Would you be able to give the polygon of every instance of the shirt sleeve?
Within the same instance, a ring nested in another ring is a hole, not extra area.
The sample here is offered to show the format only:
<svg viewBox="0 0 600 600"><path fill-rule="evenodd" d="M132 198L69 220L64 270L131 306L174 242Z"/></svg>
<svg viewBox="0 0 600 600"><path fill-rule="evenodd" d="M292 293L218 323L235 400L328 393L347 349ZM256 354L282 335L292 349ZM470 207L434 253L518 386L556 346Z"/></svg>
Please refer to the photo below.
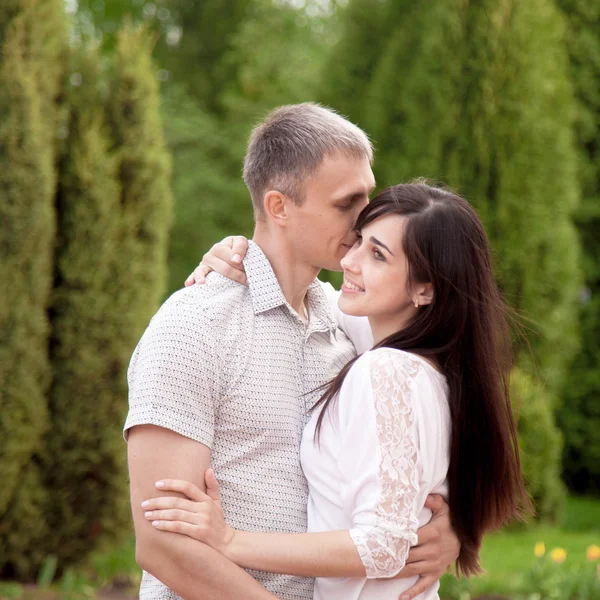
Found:
<svg viewBox="0 0 600 600"><path fill-rule="evenodd" d="M372 348L373 344L373 338L371 328L367 317L360 317L344 314L338 306L338 302L341 292L337 290L328 282L321 282L324 291L330 303L331 308L338 326L349 338L355 347L357 354L361 354Z"/></svg>
<svg viewBox="0 0 600 600"><path fill-rule="evenodd" d="M420 486L420 468L418 432L411 388L419 366L402 352L386 349L380 349L369 353L359 360L355 374L346 391L351 397L350 402L344 403L347 414L341 415L343 426L338 464L342 479L342 500L348 513L352 514L350 533L366 570L366 578L388 578L396 576L404 567L410 547L417 543L418 516L417 502ZM345 400L341 394L340 404Z"/></svg>
<svg viewBox="0 0 600 600"><path fill-rule="evenodd" d="M129 410L124 429L125 440L130 428L137 425L148 424L164 427L207 446L211 449L213 443L215 411L220 394L219 360L215 353L210 320L206 318L201 307L191 302L182 301L172 297L155 315L134 351L128 371L129 397Z"/></svg>

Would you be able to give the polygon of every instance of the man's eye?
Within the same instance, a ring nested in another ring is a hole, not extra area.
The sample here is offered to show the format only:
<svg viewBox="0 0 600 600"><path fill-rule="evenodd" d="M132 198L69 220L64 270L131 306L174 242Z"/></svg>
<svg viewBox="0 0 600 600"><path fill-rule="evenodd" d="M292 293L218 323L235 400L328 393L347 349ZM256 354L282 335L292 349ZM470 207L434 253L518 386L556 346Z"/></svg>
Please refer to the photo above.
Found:
<svg viewBox="0 0 600 600"><path fill-rule="evenodd" d="M341 211L345 211L349 210L352 206L352 204L346 204L342 205L338 205L338 209Z"/></svg>

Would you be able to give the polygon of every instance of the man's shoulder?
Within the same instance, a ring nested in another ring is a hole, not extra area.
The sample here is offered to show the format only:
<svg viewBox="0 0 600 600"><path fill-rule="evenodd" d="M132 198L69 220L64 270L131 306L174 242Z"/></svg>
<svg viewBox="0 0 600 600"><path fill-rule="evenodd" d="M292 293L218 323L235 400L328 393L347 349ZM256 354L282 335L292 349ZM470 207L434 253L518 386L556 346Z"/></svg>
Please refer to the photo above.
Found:
<svg viewBox="0 0 600 600"><path fill-rule="evenodd" d="M206 283L201 285L193 285L174 292L163 304L153 319L173 318L177 316L211 320L224 316L231 315L232 310L239 310L250 300L247 287L223 277L215 273L210 273L207 278Z"/></svg>
<svg viewBox="0 0 600 600"><path fill-rule="evenodd" d="M174 292L163 304L152 318L140 340L132 359L132 366L135 366L136 355L152 356L154 353L175 355L182 352L194 355L210 351L215 351L235 337L231 331L233 328L239 330L248 319L248 315L252 310L246 287L218 276L210 275L205 285L194 285Z"/></svg>

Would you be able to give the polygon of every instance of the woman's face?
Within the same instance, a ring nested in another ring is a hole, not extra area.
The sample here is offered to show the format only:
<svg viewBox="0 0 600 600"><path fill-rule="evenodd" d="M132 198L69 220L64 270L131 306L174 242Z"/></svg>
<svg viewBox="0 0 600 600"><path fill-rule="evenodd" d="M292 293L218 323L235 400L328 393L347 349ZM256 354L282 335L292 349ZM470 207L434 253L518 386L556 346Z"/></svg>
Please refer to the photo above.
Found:
<svg viewBox="0 0 600 600"><path fill-rule="evenodd" d="M402 248L402 236L406 218L398 215L386 215L374 221L362 229L356 243L341 262L344 274L344 279L339 304L340 309L347 314L357 316L369 316L373 328L378 330L380 339L402 328L414 315L417 309L414 304L415 300L422 304L430 303L427 293L430 288L429 284L418 284L409 286L408 275L408 263Z"/></svg>

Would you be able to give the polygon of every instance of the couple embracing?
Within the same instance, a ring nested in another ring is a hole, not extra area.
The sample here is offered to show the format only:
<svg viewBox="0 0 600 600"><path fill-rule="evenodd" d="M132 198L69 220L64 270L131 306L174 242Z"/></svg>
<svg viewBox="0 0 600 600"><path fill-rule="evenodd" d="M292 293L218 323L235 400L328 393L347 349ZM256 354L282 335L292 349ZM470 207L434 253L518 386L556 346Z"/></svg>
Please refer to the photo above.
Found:
<svg viewBox="0 0 600 600"><path fill-rule="evenodd" d="M467 202L454 193L421 182L391 186L369 201L374 185L371 144L364 132L331 110L311 103L276 108L252 133L244 163L244 178L252 199L256 225L252 242L237 237L214 247L187 283L194 283L170 297L153 318L136 349L129 368L130 410L125 424L138 564L145 570L139 595L143 600L204 599L358 600L437 599L438 579L453 561L464 574L477 573L482 534L518 516L527 499L521 477L516 432L507 388L512 353L503 302L494 281L489 244L480 221ZM316 279L321 269L345 271L341 294Z"/></svg>

